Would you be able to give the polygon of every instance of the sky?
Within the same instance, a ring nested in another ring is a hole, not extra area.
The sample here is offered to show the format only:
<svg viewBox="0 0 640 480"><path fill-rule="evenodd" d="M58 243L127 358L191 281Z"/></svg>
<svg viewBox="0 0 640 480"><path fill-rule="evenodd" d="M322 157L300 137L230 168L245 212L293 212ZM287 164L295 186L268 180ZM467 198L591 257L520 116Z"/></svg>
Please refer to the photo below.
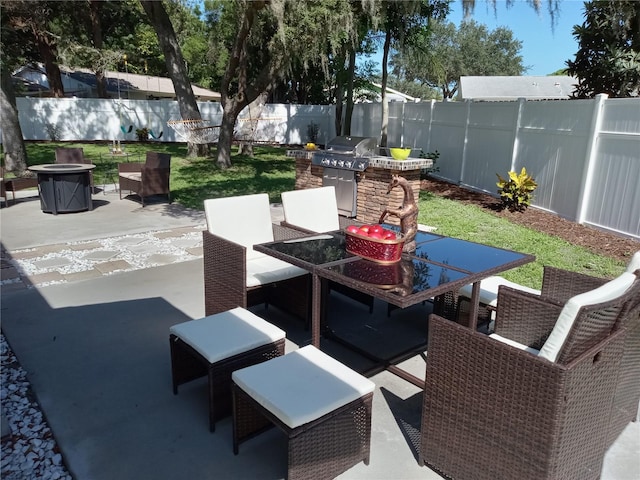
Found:
<svg viewBox="0 0 640 480"><path fill-rule="evenodd" d="M584 22L583 13L583 0L561 0L559 6L560 10L555 28L552 32L551 19L547 9L547 0L541 0L541 6L539 14L528 4L523 0L515 0L513 5L507 10L505 0L496 0L496 14L488 0L476 0L475 10L471 18L478 23L486 25L490 32L501 26L509 28L516 39L522 42L520 54L523 58L523 65L529 68L524 75L542 76L548 75L560 69L566 68L565 61L574 58L579 46L572 35L573 27ZM461 0L454 0L451 4L451 11L445 20L458 26L463 17ZM381 61L382 53L371 58L374 61Z"/></svg>

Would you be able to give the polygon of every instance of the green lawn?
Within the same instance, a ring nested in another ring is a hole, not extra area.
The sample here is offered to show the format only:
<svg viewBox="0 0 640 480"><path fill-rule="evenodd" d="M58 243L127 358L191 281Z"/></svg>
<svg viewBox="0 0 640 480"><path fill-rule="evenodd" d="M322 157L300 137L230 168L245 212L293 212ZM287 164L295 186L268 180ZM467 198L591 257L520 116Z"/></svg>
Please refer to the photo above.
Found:
<svg viewBox="0 0 640 480"><path fill-rule="evenodd" d="M419 203L420 209L419 223L438 227L437 233L476 242L533 254L538 258L535 262L504 273L504 277L515 282L537 288L541 285L543 264L603 277L613 277L619 275L624 268L623 263L609 257L594 254L583 248L571 244L559 238L517 225L474 206L464 204L436 196L428 192L421 192ZM285 156L285 147L254 146L255 158L232 153L233 168L225 170L218 169L213 158L186 159L186 144L150 143L131 142L124 147L134 161L143 161L146 150L153 150L172 154L171 190L173 199L180 204L197 209L202 209L205 198L223 197L261 192L267 192L272 202L280 202L280 192L294 189L295 177L295 161ZM117 168L117 162L108 153L110 143L79 143L27 142L27 149L30 165L53 162L56 146L83 147L86 156L95 164L94 183L101 186L107 173Z"/></svg>

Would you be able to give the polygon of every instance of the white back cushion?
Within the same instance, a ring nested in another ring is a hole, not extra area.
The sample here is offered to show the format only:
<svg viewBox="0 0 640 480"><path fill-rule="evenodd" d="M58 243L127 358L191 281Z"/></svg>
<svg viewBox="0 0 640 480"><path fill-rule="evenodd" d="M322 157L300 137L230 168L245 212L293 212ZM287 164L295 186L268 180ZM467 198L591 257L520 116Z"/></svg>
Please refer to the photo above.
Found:
<svg viewBox="0 0 640 480"><path fill-rule="evenodd" d="M560 314L552 331L540 351L539 356L555 362L560 351L572 327L579 309L584 306L597 304L613 300L626 292L632 284L636 278L633 274L626 272L605 284L593 290L575 296L568 300Z"/></svg>
<svg viewBox="0 0 640 480"><path fill-rule="evenodd" d="M480 288L479 299L480 303L485 305L496 306L499 287L503 285L537 295L541 294L540 290L535 289L512 282L499 276L491 276L480 281ZM459 289L459 295L469 298L472 298L472 284L468 284Z"/></svg>
<svg viewBox="0 0 640 480"><path fill-rule="evenodd" d="M639 269L640 269L640 251L639 251L634 254L625 271L629 273L632 273Z"/></svg>
<svg viewBox="0 0 640 480"><path fill-rule="evenodd" d="M314 188L284 192L281 195L285 221L290 224L315 232L326 232L340 229L337 204L334 186Z"/></svg>
<svg viewBox="0 0 640 480"><path fill-rule="evenodd" d="M246 247L247 251L247 260L264 256L252 249L254 244L270 242L274 240L271 217L269 198L266 193L204 200L205 215L209 232Z"/></svg>

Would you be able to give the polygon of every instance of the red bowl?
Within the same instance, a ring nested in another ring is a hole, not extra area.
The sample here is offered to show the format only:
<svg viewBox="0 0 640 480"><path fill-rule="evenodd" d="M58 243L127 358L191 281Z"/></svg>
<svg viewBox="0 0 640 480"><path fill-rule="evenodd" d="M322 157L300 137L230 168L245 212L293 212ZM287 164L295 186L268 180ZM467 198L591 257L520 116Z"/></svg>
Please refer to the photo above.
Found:
<svg viewBox="0 0 640 480"><path fill-rule="evenodd" d="M398 262L400 260L404 244L404 236L400 233L396 231L397 239L375 239L357 233L353 233L345 231L346 248L347 252L375 262L385 264Z"/></svg>

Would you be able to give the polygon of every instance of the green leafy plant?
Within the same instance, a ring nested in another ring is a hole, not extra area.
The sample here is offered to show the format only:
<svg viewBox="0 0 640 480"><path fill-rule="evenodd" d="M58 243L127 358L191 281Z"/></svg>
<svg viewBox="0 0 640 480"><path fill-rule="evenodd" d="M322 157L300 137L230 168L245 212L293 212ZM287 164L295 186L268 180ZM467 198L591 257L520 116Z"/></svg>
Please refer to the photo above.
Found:
<svg viewBox="0 0 640 480"><path fill-rule="evenodd" d="M143 129L136 129L136 135L137 139L141 142L145 142L149 140L149 129L145 128L141 128Z"/></svg>
<svg viewBox="0 0 640 480"><path fill-rule="evenodd" d="M60 126L50 123L46 123L45 126L46 130L51 141L58 141L60 138Z"/></svg>
<svg viewBox="0 0 640 480"><path fill-rule="evenodd" d="M320 127L319 126L319 125L313 122L310 122L307 126L307 136L308 142L315 143L317 143L318 136Z"/></svg>
<svg viewBox="0 0 640 480"><path fill-rule="evenodd" d="M499 181L497 182L498 192L502 201L503 209L506 208L513 212L518 211L522 212L529 206L533 197L533 191L537 188L537 184L531 176L526 171L524 166L519 174L514 171L508 173L508 179L503 178L497 173Z"/></svg>
<svg viewBox="0 0 640 480"><path fill-rule="evenodd" d="M431 167L428 167L421 169L421 178L425 178L433 173L439 172L439 168L436 164L438 159L440 155L438 151L436 150L432 152L428 152L426 153L421 149L419 156L419 158L427 159L431 159L433 163Z"/></svg>

